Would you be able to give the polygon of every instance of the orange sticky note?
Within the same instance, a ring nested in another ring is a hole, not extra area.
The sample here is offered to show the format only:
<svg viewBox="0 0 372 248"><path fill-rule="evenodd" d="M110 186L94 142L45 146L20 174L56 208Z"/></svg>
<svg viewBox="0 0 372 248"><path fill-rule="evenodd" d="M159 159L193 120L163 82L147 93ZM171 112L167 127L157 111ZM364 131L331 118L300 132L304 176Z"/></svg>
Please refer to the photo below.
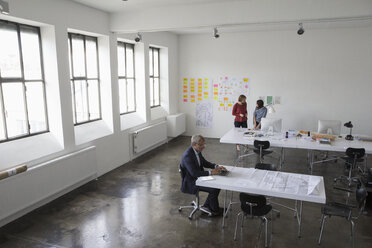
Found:
<svg viewBox="0 0 372 248"><path fill-rule="evenodd" d="M183 88L185 89L189 88L188 87L184 85Z"/></svg>
<svg viewBox="0 0 372 248"><path fill-rule="evenodd" d="M214 95L218 95L218 92L214 92Z"/></svg>
<svg viewBox="0 0 372 248"><path fill-rule="evenodd" d="M228 98L226 97L224 97L224 101L228 101Z"/></svg>
<svg viewBox="0 0 372 248"><path fill-rule="evenodd" d="M200 93L199 92L198 97L201 97L203 95Z"/></svg>
<svg viewBox="0 0 372 248"><path fill-rule="evenodd" d="M198 86L202 86L202 82L198 82Z"/></svg>
<svg viewBox="0 0 372 248"><path fill-rule="evenodd" d="M184 94L185 93L189 92L187 90L183 90Z"/></svg>
<svg viewBox="0 0 372 248"><path fill-rule="evenodd" d="M194 98L195 98L195 95L192 95L189 97Z"/></svg>

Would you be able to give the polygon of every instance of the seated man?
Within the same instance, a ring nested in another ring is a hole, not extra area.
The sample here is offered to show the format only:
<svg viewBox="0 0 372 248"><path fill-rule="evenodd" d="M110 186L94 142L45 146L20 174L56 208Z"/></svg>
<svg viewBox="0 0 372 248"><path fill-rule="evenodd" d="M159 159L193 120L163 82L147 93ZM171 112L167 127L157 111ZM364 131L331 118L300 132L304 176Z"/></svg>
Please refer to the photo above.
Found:
<svg viewBox="0 0 372 248"><path fill-rule="evenodd" d="M201 153L205 146L205 140L203 136L199 135L193 135L191 139L191 145L183 154L181 163L181 167L185 169L186 174L182 182L181 189L182 192L192 194L196 194L199 190L208 192L209 194L203 206L205 208L210 209L213 215L221 215L222 212L219 206L218 197L220 189L216 189L212 188L196 186L196 181L198 177L203 176L213 175L217 175L221 173L221 171L226 170L226 168L209 162L203 157ZM213 169L210 171L204 171L204 167Z"/></svg>

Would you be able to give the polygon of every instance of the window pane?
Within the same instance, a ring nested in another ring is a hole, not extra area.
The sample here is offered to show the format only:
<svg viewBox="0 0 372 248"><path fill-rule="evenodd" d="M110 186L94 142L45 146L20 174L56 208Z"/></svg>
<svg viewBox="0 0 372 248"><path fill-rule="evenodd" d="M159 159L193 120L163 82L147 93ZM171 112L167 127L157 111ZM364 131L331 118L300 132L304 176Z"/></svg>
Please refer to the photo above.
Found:
<svg viewBox="0 0 372 248"><path fill-rule="evenodd" d="M125 52L123 43L118 43L118 75L121 77L125 77Z"/></svg>
<svg viewBox="0 0 372 248"><path fill-rule="evenodd" d="M154 82L153 78L150 78L150 106L154 106L154 98L153 94L154 90L153 87L154 83L152 82Z"/></svg>
<svg viewBox="0 0 372 248"><path fill-rule="evenodd" d="M71 93L72 99L73 115L73 123L76 124L75 113L76 109L75 111L75 101L74 86L73 81L71 81Z"/></svg>
<svg viewBox="0 0 372 248"><path fill-rule="evenodd" d="M71 58L72 60L71 56L71 52L70 39L68 41L68 48L69 62L70 75L70 79L72 79L72 63Z"/></svg>
<svg viewBox="0 0 372 248"><path fill-rule="evenodd" d="M88 84L89 102L90 120L92 120L100 118L99 97L99 88L98 81L96 80L90 80L89 79Z"/></svg>
<svg viewBox="0 0 372 248"><path fill-rule="evenodd" d="M27 125L25 113L24 102L23 87L22 83L2 83L4 102L5 111L5 115L7 126L8 137L10 138L18 136L27 134Z"/></svg>
<svg viewBox="0 0 372 248"><path fill-rule="evenodd" d="M149 50L149 75L152 76L153 76L153 52L152 54L153 49L151 47Z"/></svg>
<svg viewBox="0 0 372 248"><path fill-rule="evenodd" d="M3 115L3 108L1 98L1 94L0 96L0 140L4 140L6 138L5 135L5 125Z"/></svg>
<svg viewBox="0 0 372 248"><path fill-rule="evenodd" d="M155 105L160 105L160 96L159 92L160 88L159 84L159 80L158 78L154 78L154 105L157 106Z"/></svg>
<svg viewBox="0 0 372 248"><path fill-rule="evenodd" d="M158 77L159 75L159 51L158 49L154 49L154 77Z"/></svg>
<svg viewBox="0 0 372 248"><path fill-rule="evenodd" d="M75 97L76 119L77 123L88 121L88 117L87 98L87 85L86 81L75 81L74 85L75 87Z"/></svg>
<svg viewBox="0 0 372 248"><path fill-rule="evenodd" d="M39 39L38 33L37 29L29 27L21 27L21 37L22 51L24 71L24 76L26 80L34 79L41 80L42 78L41 67Z"/></svg>
<svg viewBox="0 0 372 248"><path fill-rule="evenodd" d="M20 78L22 76L21 71L20 61L19 46L17 32L16 25L11 23L5 23L0 21L0 71L2 77L16 77Z"/></svg>
<svg viewBox="0 0 372 248"><path fill-rule="evenodd" d="M127 97L126 88L126 79L119 79L119 85L120 103L120 113L124 113L128 112L127 107L127 100L126 95Z"/></svg>
<svg viewBox="0 0 372 248"><path fill-rule="evenodd" d="M98 78L98 66L97 61L98 63L97 50L97 42L96 38L86 37L86 43L87 69L88 78Z"/></svg>
<svg viewBox="0 0 372 248"><path fill-rule="evenodd" d="M128 98L128 112L135 111L135 88L134 81L133 79L129 79L127 80Z"/></svg>
<svg viewBox="0 0 372 248"><path fill-rule="evenodd" d="M129 77L133 78L134 76L134 55L133 46L129 44L129 46L127 43L126 50L127 68L127 77Z"/></svg>
<svg viewBox="0 0 372 248"><path fill-rule="evenodd" d="M30 127L30 133L34 133L47 130L46 129L46 118L44 96L44 90L42 82L34 82L30 83L26 83L26 95L28 111L28 115Z"/></svg>
<svg viewBox="0 0 372 248"><path fill-rule="evenodd" d="M76 77L82 77L86 76L85 73L85 67L84 48L84 43L83 38L75 35L71 35L72 39L72 52L73 72L73 76Z"/></svg>

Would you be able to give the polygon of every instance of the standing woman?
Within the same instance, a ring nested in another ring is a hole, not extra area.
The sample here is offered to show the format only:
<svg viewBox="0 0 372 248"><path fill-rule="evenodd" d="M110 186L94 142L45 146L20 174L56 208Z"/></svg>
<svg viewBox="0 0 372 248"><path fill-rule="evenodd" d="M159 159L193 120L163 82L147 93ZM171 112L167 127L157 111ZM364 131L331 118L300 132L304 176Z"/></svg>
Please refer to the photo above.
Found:
<svg viewBox="0 0 372 248"><path fill-rule="evenodd" d="M263 100L257 100L256 105L256 107L253 115L253 119L254 129L259 130L257 129L261 129L261 119L266 117L267 112L267 108L263 106L265 105L264 104Z"/></svg>
<svg viewBox="0 0 372 248"><path fill-rule="evenodd" d="M246 96L244 95L240 95L238 99L238 102L234 104L232 112L232 116L233 114L235 116L234 125L237 129L237 127L247 128L247 109ZM240 152L240 147L237 143L236 147L238 152L239 150Z"/></svg>
<svg viewBox="0 0 372 248"><path fill-rule="evenodd" d="M240 95L238 99L238 102L234 104L232 112L233 113L231 114L235 116L234 125L236 127L248 128L247 127L247 109L246 96L244 95Z"/></svg>

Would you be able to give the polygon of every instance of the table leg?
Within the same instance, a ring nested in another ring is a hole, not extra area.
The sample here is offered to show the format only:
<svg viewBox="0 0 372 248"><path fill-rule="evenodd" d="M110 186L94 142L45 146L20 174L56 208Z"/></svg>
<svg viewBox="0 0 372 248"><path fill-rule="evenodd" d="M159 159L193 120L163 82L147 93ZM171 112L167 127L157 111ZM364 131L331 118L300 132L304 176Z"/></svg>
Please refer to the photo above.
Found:
<svg viewBox="0 0 372 248"><path fill-rule="evenodd" d="M303 201L300 201L300 208L299 215L297 219L298 219L298 238L302 237L301 236L301 229L302 215Z"/></svg>
<svg viewBox="0 0 372 248"><path fill-rule="evenodd" d="M224 228L225 217L227 213L226 206L227 194L227 190L225 190L224 205L224 210L222 224L222 228Z"/></svg>

